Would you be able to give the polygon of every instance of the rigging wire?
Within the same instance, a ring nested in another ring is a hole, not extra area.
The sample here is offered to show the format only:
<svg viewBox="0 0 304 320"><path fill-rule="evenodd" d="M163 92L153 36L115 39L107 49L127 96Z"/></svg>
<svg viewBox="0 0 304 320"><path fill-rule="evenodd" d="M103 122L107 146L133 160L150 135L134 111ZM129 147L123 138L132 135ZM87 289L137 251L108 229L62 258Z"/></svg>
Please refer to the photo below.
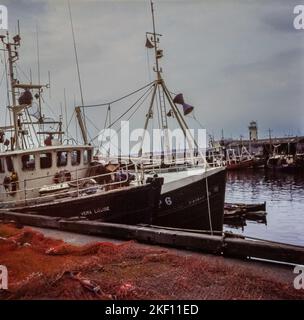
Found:
<svg viewBox="0 0 304 320"><path fill-rule="evenodd" d="M133 95L154 84L155 81L152 81L146 85L130 93L115 100L108 102L99 104L89 105L84 105L81 107L85 108L100 107L108 106L120 101Z"/></svg>
<svg viewBox="0 0 304 320"><path fill-rule="evenodd" d="M68 0L68 7L70 20L72 35L73 39L74 51L76 63L77 69L78 79L79 87L80 91L81 101L82 106L84 106L83 92L82 87L81 77L80 72L79 63L77 49L75 37L74 27L73 22L71 8L70 0ZM84 118L84 126L86 130L86 126L85 113L83 108Z"/></svg>
<svg viewBox="0 0 304 320"><path fill-rule="evenodd" d="M108 129L110 128L114 125L121 119L130 111L132 110L134 106L138 104L144 97L146 98L143 100L144 102L147 97L144 96L148 95L148 93L150 93L153 87L152 85L149 89L144 92L144 94L139 97L126 111L120 116L116 119L107 127L104 129ZM99 135L98 135L89 141L92 142L97 139ZM143 103L142 101L141 103Z"/></svg>
<svg viewBox="0 0 304 320"><path fill-rule="evenodd" d="M1 78L0 83L0 87L1 87L5 77L5 70L4 68Z"/></svg>
<svg viewBox="0 0 304 320"><path fill-rule="evenodd" d="M150 94L153 88L153 85L147 93L146 95L136 108L127 119L128 122L134 115L142 106L143 104L146 100ZM125 124L119 128L115 134L117 134L123 129ZM121 151L121 148L113 144L113 141L112 144L118 151ZM113 136L113 134L110 138L110 142L112 140ZM105 150L101 143L99 146L103 148ZM103 133L104 135L104 130ZM103 135L102 136L103 138Z"/></svg>
<svg viewBox="0 0 304 320"><path fill-rule="evenodd" d="M112 127L114 125L121 119L136 105L147 93L148 92L150 91L152 87L148 88L144 93L144 94L139 97L135 102L135 103L132 104L131 107L130 107L120 116L113 122L108 126L108 128Z"/></svg>
<svg viewBox="0 0 304 320"><path fill-rule="evenodd" d="M74 109L74 111L73 114L72 114L66 129L67 132L68 130L68 129L76 113Z"/></svg>
<svg viewBox="0 0 304 320"><path fill-rule="evenodd" d="M192 115L193 113L192 117L199 125L201 128L205 128L204 127L198 119L196 118L195 113L193 110Z"/></svg>
<svg viewBox="0 0 304 320"><path fill-rule="evenodd" d="M107 111L104 125L103 127L105 128L107 124L108 121L110 105L109 105L107 109ZM88 117L89 122L93 125L96 130L98 131L101 129L97 128L97 126L92 122L94 121L91 121ZM104 131L103 131L101 139L103 140L104 135Z"/></svg>
<svg viewBox="0 0 304 320"><path fill-rule="evenodd" d="M152 86L149 91L148 91L146 96L144 97L143 102L142 100L136 109L135 109L127 119L128 122L140 108L146 100L151 92L153 88ZM118 134L122 129L123 127L120 127L117 132Z"/></svg>
<svg viewBox="0 0 304 320"><path fill-rule="evenodd" d="M48 102L44 99L42 95L41 94L41 99L44 104L46 104L47 108L48 107L55 118L57 117L57 115L53 109Z"/></svg>
<svg viewBox="0 0 304 320"><path fill-rule="evenodd" d="M16 63L16 67L22 74L25 78L25 79L31 83L31 79L27 76L23 69Z"/></svg>

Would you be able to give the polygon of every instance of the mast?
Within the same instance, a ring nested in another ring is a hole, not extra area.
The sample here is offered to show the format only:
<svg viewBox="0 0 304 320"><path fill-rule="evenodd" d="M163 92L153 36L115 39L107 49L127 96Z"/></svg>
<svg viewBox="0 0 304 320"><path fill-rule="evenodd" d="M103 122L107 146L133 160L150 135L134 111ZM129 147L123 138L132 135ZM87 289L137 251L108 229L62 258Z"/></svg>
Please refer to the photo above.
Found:
<svg viewBox="0 0 304 320"><path fill-rule="evenodd" d="M159 49L159 37L163 35L156 33L155 15L154 4L152 0L150 0L152 17L153 33L147 32L146 35L152 35L151 42L154 48L155 62L155 66L153 69L156 73L156 82L155 80L156 89L158 92L158 97L160 110L162 130L163 130L165 143L165 147L169 155L170 152L170 148L169 141L168 128L167 113L165 103L166 99L177 121L183 132L190 149L192 149L195 147L199 150L198 145L195 139L191 136L189 128L184 118L175 104L162 76L162 69L159 64L159 60L163 57L163 50ZM153 94L148 115L149 115L152 107L156 98L156 94ZM142 148L140 148L140 156L142 152ZM145 123L145 130L147 126L147 122ZM200 153L205 160L201 152Z"/></svg>
<svg viewBox="0 0 304 320"><path fill-rule="evenodd" d="M8 31L7 34L7 42L4 41L5 37L6 36L1 36L1 40L6 47L8 53L9 71L10 84L11 88L12 104L11 108L13 115L13 119L12 124L14 129L14 135L12 140L15 140L15 147L18 151L20 149L19 132L19 121L18 110L16 100L16 90L15 92L16 86L16 80L14 76L14 64L19 58L17 50L17 47L19 47L21 38L20 38L19 34L17 35L13 38L14 42L10 42L9 35ZM13 142L12 144L12 149L13 147Z"/></svg>
<svg viewBox="0 0 304 320"><path fill-rule="evenodd" d="M167 154L169 155L171 151L170 148L168 130L168 124L166 107L165 102L165 91L163 86L164 82L162 76L161 77L162 70L159 65L159 61L163 56L163 50L159 49L159 38L163 35L156 33L155 15L154 4L152 0L150 1L151 7L152 20L153 32L151 33L146 33L152 35L152 41L154 45L155 65L154 70L156 73L156 78L157 78L156 82L155 91L152 97L151 106L149 110L147 120L149 120L149 116L152 110L150 110L154 103L156 96L156 92L158 93L159 109L160 112L161 126L164 136L164 146L162 145L163 153L166 149ZM162 153L162 162L164 157ZM139 151L142 152L142 149Z"/></svg>
<svg viewBox="0 0 304 320"><path fill-rule="evenodd" d="M152 0L150 1L151 7L152 18L153 32L153 39L154 43L155 59L156 68L155 70L157 73L157 78L158 80L162 80L161 75L160 68L159 70L158 53L158 42L157 36L162 36L158 34L156 34L155 18L154 9L154 4Z"/></svg>
<svg viewBox="0 0 304 320"><path fill-rule="evenodd" d="M21 83L15 78L14 69L16 66L16 62L19 60L18 47L20 47L21 38L19 33L13 37L13 41L10 40L8 31L6 35L1 35L0 37L5 49L8 53L8 74L10 81L10 89L12 100L12 104L8 107L12 115L11 126L0 128L5 131L10 131L11 135L11 150L18 150L29 147L25 140L26 136L30 136L27 139L31 139L31 132L26 128L32 127L38 143L40 146L40 140L38 139L38 135L46 135L50 136L57 133L59 137L62 134L61 129L61 121L45 121L41 115L40 101L41 98L42 88L48 88L48 85L41 85L40 83L37 85L30 83ZM26 91L30 91L32 90L36 90L35 98L39 99L39 117L33 116L39 121L32 121L28 108L32 106L32 99L33 101L32 93L28 94L30 98L23 98ZM59 125L59 132L49 131L36 131L34 125L38 125L39 127L44 124L55 124ZM21 95L17 101L17 94L20 89L25 91ZM19 23L18 25L18 32L19 30Z"/></svg>
<svg viewBox="0 0 304 320"><path fill-rule="evenodd" d="M88 143L87 133L86 128L84 123L82 114L81 109L81 107L77 106L79 107L75 107L76 116L79 124L83 139L85 145L89 144Z"/></svg>

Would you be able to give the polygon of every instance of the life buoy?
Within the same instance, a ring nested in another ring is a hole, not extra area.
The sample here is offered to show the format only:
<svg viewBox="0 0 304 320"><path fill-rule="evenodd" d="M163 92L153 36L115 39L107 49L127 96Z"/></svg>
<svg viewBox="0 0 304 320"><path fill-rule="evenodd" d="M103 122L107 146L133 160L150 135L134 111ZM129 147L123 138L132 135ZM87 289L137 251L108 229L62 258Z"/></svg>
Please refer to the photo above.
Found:
<svg viewBox="0 0 304 320"><path fill-rule="evenodd" d="M53 181L55 184L71 181L71 174L68 170L65 170L57 172L54 176Z"/></svg>

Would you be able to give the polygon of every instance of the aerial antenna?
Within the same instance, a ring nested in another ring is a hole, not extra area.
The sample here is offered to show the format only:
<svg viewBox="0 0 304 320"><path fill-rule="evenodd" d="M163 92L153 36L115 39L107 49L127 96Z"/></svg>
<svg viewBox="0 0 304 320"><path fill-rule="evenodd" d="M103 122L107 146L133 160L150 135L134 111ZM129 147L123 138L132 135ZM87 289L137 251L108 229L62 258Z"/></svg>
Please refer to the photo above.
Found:
<svg viewBox="0 0 304 320"><path fill-rule="evenodd" d="M41 83L40 74L40 58L39 41L39 36L38 23L36 23L36 38L37 54L37 64L38 80L38 85L42 84Z"/></svg>
<svg viewBox="0 0 304 320"><path fill-rule="evenodd" d="M20 35L20 22L21 21L17 20L17 29L18 33L16 34Z"/></svg>
<svg viewBox="0 0 304 320"><path fill-rule="evenodd" d="M70 0L68 0L68 5L70 21L72 34L73 40L74 50L76 63L78 78L80 92L81 100L81 105L83 110L84 120L84 125L86 131L86 123L84 105L83 93L80 72L78 57L76 42L75 37L73 22L71 8Z"/></svg>
<svg viewBox="0 0 304 320"><path fill-rule="evenodd" d="M49 70L48 73L48 83L49 95L50 100L51 98L51 74Z"/></svg>
<svg viewBox="0 0 304 320"><path fill-rule="evenodd" d="M30 77L30 84L32 84L32 71L31 67L29 71Z"/></svg>
<svg viewBox="0 0 304 320"><path fill-rule="evenodd" d="M36 37L37 55L37 64L38 82L39 87L41 83L40 70L40 57L39 40L39 35L38 24L36 21ZM38 105L39 115L39 121L40 121L42 117L41 108L41 89L39 89Z"/></svg>
<svg viewBox="0 0 304 320"><path fill-rule="evenodd" d="M64 101L65 117L65 123L66 129L67 141L69 141L69 136L68 125L68 121L67 106L66 90L64 87Z"/></svg>

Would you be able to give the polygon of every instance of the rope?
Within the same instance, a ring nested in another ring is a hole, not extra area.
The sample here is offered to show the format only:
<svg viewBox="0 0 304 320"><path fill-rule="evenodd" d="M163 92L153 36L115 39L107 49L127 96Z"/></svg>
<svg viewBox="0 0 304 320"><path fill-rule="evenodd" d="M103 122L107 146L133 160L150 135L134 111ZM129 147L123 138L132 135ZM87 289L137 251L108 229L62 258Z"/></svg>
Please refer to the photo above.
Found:
<svg viewBox="0 0 304 320"><path fill-rule="evenodd" d="M211 235L213 235L213 229L212 225L211 212L210 204L209 193L208 178L206 176L205 180L206 182L206 186L207 202L208 209L209 223L210 227ZM207 172L207 166L205 172L206 174Z"/></svg>

